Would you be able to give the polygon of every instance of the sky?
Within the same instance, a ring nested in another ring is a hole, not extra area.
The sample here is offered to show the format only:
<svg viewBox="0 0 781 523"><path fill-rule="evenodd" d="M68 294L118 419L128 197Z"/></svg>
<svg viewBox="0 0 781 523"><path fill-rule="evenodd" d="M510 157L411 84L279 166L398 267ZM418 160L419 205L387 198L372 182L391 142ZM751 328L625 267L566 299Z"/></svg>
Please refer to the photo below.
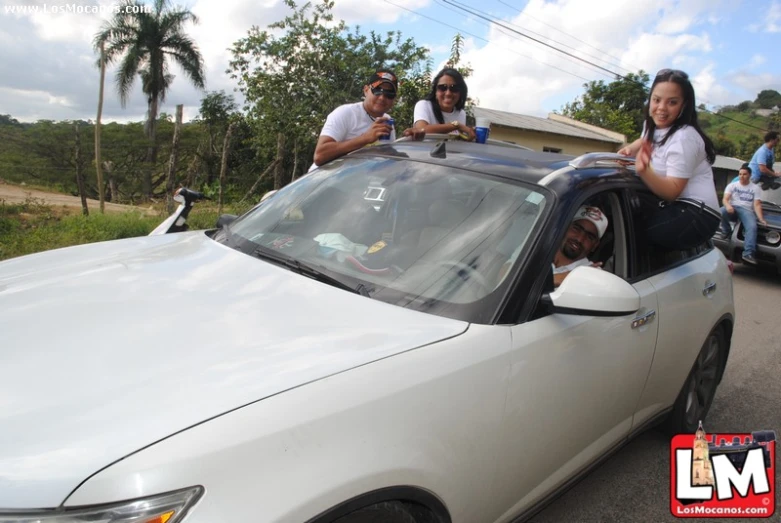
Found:
<svg viewBox="0 0 781 523"><path fill-rule="evenodd" d="M335 0L335 15L363 33L398 30L430 50L437 70L446 62L454 34L461 33L467 42L461 60L475 70L467 80L470 95L482 107L544 117L584 93L583 83L594 80L612 81L615 75L644 70L652 75L662 67L686 70L693 81L698 102L711 109L754 99L762 89L781 89L781 0L660 0L653 2L630 0ZM110 13L111 0L0 0L0 114L8 114L20 121L96 119L99 73L91 41ZM187 30L199 46L205 62L207 91L224 91L242 102L236 83L226 72L230 58L229 48L254 25L264 29L290 12L282 0L186 0L178 4L191 9L201 21ZM125 108L120 105L113 81L115 69L107 70L103 121L140 121L146 114L146 101L137 80ZM179 69L171 68L176 77L161 110L173 115L176 104L184 104L184 120L195 118L204 93L192 87ZM68 5L87 6L91 12L64 12Z"/></svg>

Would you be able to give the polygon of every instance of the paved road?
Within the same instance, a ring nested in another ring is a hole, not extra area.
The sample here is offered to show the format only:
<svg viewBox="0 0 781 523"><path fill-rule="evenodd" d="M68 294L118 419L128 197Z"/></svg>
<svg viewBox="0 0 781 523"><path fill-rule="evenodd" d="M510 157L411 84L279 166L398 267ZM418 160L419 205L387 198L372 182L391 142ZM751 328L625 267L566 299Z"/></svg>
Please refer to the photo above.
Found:
<svg viewBox="0 0 781 523"><path fill-rule="evenodd" d="M734 283L737 320L729 362L705 425L706 432L741 432L772 428L781 437L781 277L736 264ZM669 512L669 440L653 429L635 440L533 519L533 523L594 522L696 522L781 521L781 496L776 489L776 514L768 519L677 519ZM776 468L781 471L781 460L777 451ZM781 485L777 472L777 486Z"/></svg>

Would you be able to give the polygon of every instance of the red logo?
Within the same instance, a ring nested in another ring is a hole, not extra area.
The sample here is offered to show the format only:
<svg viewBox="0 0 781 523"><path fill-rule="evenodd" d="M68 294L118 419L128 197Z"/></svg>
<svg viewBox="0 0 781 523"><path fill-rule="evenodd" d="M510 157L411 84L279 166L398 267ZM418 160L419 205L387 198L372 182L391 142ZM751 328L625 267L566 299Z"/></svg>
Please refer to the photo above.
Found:
<svg viewBox="0 0 781 523"><path fill-rule="evenodd" d="M766 430L735 434L706 434L701 424L695 435L676 435L671 442L671 511L674 516L700 518L710 517L731 518L767 518L775 513L775 431Z"/></svg>

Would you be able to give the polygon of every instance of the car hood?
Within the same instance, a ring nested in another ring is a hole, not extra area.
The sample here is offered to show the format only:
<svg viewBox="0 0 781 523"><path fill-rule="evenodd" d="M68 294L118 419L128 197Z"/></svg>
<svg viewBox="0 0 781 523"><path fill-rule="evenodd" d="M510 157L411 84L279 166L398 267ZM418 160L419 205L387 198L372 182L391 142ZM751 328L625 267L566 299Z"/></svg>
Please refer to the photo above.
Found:
<svg viewBox="0 0 781 523"><path fill-rule="evenodd" d="M79 483L102 468L150 444L210 418L293 387L464 332L468 324L398 307L340 290L241 253L211 240L202 231L122 240L46 252L0 263L0 474L0 508L37 508L58 506Z"/></svg>

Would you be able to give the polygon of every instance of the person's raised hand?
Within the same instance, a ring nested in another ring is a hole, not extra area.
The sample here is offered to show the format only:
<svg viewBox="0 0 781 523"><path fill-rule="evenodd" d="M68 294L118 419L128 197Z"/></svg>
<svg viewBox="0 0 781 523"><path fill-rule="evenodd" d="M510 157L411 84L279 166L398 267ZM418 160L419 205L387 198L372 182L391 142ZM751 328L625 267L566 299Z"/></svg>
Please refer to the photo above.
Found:
<svg viewBox="0 0 781 523"><path fill-rule="evenodd" d="M643 140L641 147L637 154L635 164L636 170L639 174L643 174L647 171L650 166L652 153L652 148L651 143L647 140Z"/></svg>

